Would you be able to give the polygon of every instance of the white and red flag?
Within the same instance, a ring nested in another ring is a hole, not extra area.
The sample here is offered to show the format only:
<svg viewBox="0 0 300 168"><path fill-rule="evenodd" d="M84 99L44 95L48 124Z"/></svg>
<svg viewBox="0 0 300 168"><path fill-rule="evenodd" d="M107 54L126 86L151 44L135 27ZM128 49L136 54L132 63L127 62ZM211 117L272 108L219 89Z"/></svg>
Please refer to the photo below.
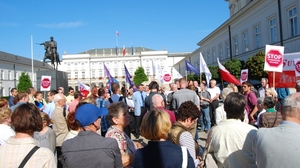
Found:
<svg viewBox="0 0 300 168"><path fill-rule="evenodd" d="M237 85L241 85L240 81L239 81L231 74L230 73L219 61L218 57L217 59L217 63L218 61L220 75L221 79L230 83L236 84Z"/></svg>
<svg viewBox="0 0 300 168"><path fill-rule="evenodd" d="M124 57L126 54L126 49L124 44L123 46L123 51L122 52Z"/></svg>
<svg viewBox="0 0 300 168"><path fill-rule="evenodd" d="M84 84L79 81L78 82L78 87L80 92L83 97L87 97L90 91L90 87Z"/></svg>
<svg viewBox="0 0 300 168"><path fill-rule="evenodd" d="M116 35L119 36L119 33L120 32L116 31Z"/></svg>

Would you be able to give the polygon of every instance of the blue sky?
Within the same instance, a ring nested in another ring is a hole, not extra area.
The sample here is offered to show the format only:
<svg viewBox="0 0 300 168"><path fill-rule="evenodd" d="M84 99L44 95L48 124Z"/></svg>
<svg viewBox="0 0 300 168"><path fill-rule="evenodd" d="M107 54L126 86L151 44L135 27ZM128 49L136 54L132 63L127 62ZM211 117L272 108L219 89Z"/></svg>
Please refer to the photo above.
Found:
<svg viewBox="0 0 300 168"><path fill-rule="evenodd" d="M65 50L67 54L74 54L94 48L111 48L116 46L116 29L119 33L118 42L119 47L130 47L131 43L135 47L143 46L150 49L159 50L166 49L170 52L191 52L198 48L197 43L229 18L228 2L221 0L211 0L167 1L153 0L145 1L131 0L127 1L121 0L92 0L86 1L80 0L64 1L54 0L50 1L32 0L2 0L0 3L0 50L6 52L31 58L30 40L32 34L34 43L40 43L49 40L50 35L54 37L58 44L58 52L62 55ZM34 59L42 59L44 52L43 46L34 44Z"/></svg>

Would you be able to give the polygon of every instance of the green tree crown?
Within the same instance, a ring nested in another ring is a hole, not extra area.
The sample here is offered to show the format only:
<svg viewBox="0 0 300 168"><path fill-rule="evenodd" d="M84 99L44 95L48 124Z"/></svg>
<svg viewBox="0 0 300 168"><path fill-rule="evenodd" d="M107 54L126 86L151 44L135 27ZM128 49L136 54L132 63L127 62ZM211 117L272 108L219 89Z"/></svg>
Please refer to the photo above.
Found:
<svg viewBox="0 0 300 168"><path fill-rule="evenodd" d="M20 77L19 78L19 82L17 86L17 89L20 93L20 91L24 91L26 92L29 87L32 87L32 82L28 74L29 73L22 72Z"/></svg>
<svg viewBox="0 0 300 168"><path fill-rule="evenodd" d="M248 68L249 74L249 79L252 79L261 80L261 78L265 77L269 76L268 75L267 71L264 71L265 55L265 53L263 52L258 52L258 53L251 57L246 61L246 68Z"/></svg>
<svg viewBox="0 0 300 168"><path fill-rule="evenodd" d="M148 81L148 79L147 75L146 75L143 67L138 67L134 74L133 82L134 82L136 86L137 86L143 82L146 81Z"/></svg>

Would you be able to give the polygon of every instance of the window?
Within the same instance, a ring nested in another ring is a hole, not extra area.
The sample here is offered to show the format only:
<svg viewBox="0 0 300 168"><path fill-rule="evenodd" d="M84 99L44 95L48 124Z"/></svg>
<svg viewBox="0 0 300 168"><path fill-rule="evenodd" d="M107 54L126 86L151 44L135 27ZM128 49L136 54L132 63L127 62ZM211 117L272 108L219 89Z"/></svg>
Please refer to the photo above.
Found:
<svg viewBox="0 0 300 168"><path fill-rule="evenodd" d="M3 70L1 70L0 73L0 78L2 81L3 77L3 73L4 75Z"/></svg>
<svg viewBox="0 0 300 168"><path fill-rule="evenodd" d="M71 79L71 72L68 72L68 79Z"/></svg>
<svg viewBox="0 0 300 168"><path fill-rule="evenodd" d="M78 72L76 72L78 71L74 72L74 75L75 79L78 79Z"/></svg>
<svg viewBox="0 0 300 168"><path fill-rule="evenodd" d="M246 52L249 51L249 47L248 36L248 31L245 31L243 34L244 47L244 51Z"/></svg>
<svg viewBox="0 0 300 168"><path fill-rule="evenodd" d="M210 50L207 51L207 56L208 64L212 63L211 60L210 54Z"/></svg>
<svg viewBox="0 0 300 168"><path fill-rule="evenodd" d="M298 35L298 25L297 14L297 10L295 6L294 8L293 8L288 11L289 21L290 36L292 37Z"/></svg>
<svg viewBox="0 0 300 168"><path fill-rule="evenodd" d="M236 35L233 39L233 51L235 56L238 55L238 38Z"/></svg>
<svg viewBox="0 0 300 168"><path fill-rule="evenodd" d="M216 56L215 47L213 47L212 50L212 62L213 64L216 60Z"/></svg>
<svg viewBox="0 0 300 168"><path fill-rule="evenodd" d="M10 80L11 80L11 71L8 71L7 75L7 79Z"/></svg>
<svg viewBox="0 0 300 168"><path fill-rule="evenodd" d="M103 71L101 70L99 70L99 77L103 77Z"/></svg>
<svg viewBox="0 0 300 168"><path fill-rule="evenodd" d="M221 61L223 58L223 50L222 46L223 48L222 43L220 43L219 46L219 56Z"/></svg>
<svg viewBox="0 0 300 168"><path fill-rule="evenodd" d="M123 68L122 71L122 76L125 76L125 68Z"/></svg>
<svg viewBox="0 0 300 168"><path fill-rule="evenodd" d="M114 64L117 65L117 61L114 61Z"/></svg>
<svg viewBox="0 0 300 168"><path fill-rule="evenodd" d="M118 69L116 67L114 70L114 76L118 76Z"/></svg>
<svg viewBox="0 0 300 168"><path fill-rule="evenodd" d="M257 48L261 47L261 34L260 25L259 25L254 28L255 30L255 47Z"/></svg>
<svg viewBox="0 0 300 168"><path fill-rule="evenodd" d="M276 18L273 18L269 20L270 35L270 43L278 42L277 41L277 31L276 22Z"/></svg>
<svg viewBox="0 0 300 168"><path fill-rule="evenodd" d="M229 41L226 41L225 43L226 49L225 58L230 58L230 52Z"/></svg>
<svg viewBox="0 0 300 168"><path fill-rule="evenodd" d="M94 78L95 78L95 71L91 71L91 77Z"/></svg>
<svg viewBox="0 0 300 168"><path fill-rule="evenodd" d="M85 79L86 75L85 77L85 72L82 72L82 78Z"/></svg>

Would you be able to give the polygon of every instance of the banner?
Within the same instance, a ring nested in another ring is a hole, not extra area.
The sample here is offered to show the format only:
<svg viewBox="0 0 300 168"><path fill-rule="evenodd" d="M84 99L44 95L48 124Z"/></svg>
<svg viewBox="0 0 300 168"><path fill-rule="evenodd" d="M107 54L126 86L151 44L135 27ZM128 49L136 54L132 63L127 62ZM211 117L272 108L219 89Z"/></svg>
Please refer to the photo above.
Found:
<svg viewBox="0 0 300 168"><path fill-rule="evenodd" d="M183 77L173 66L171 70L172 78L174 79L178 79L183 78Z"/></svg>
<svg viewBox="0 0 300 168"><path fill-rule="evenodd" d="M295 72L295 76L298 77L300 76L300 58L296 58L298 59L294 59Z"/></svg>
<svg viewBox="0 0 300 168"><path fill-rule="evenodd" d="M242 83L246 81L248 81L248 69L243 69L242 71L241 69L240 82Z"/></svg>
<svg viewBox="0 0 300 168"><path fill-rule="evenodd" d="M283 64L283 63L284 55L283 57L284 51L284 47L282 46L278 46L266 45L265 56L265 60L264 69L265 71L282 72Z"/></svg>
<svg viewBox="0 0 300 168"><path fill-rule="evenodd" d="M300 77L296 77L295 72L295 65L294 60L298 58L300 58L300 52L296 52L298 53L294 53L284 54L283 67L282 72L276 72L275 75L275 88L295 88L295 84L297 80L300 80ZM268 72L268 78L270 87L273 87L273 72Z"/></svg>
<svg viewBox="0 0 300 168"><path fill-rule="evenodd" d="M163 79L163 73L162 69L160 65L156 63L157 62L152 59L152 63L153 75L155 75L155 79L156 78L158 82L162 83L164 82Z"/></svg>
<svg viewBox="0 0 300 168"><path fill-rule="evenodd" d="M41 76L41 82L40 91L50 91L51 85L51 76Z"/></svg>
<svg viewBox="0 0 300 168"><path fill-rule="evenodd" d="M207 87L209 87L209 84L212 77L212 75L203 57L201 51L200 54L200 73L205 73L206 79ZM202 82L201 80L200 82Z"/></svg>

